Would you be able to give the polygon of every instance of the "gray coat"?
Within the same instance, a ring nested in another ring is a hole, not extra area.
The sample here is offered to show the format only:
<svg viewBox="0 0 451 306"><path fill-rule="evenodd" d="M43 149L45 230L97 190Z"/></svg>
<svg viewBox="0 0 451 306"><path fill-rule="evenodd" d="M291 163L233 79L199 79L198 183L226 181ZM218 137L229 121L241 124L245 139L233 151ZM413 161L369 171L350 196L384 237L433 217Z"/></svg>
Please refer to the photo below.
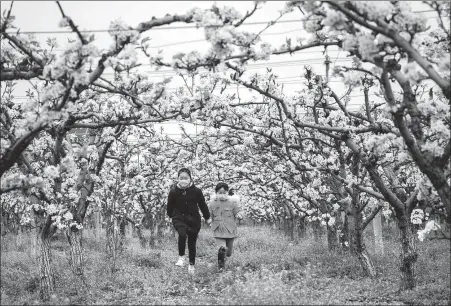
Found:
<svg viewBox="0 0 451 306"><path fill-rule="evenodd" d="M213 236L216 238L235 238L237 235L237 227L236 223L237 219L237 214L242 211L239 202L239 196L229 196L228 200L224 201L220 201L214 196L209 204L210 212L212 219L211 227L213 231Z"/></svg>

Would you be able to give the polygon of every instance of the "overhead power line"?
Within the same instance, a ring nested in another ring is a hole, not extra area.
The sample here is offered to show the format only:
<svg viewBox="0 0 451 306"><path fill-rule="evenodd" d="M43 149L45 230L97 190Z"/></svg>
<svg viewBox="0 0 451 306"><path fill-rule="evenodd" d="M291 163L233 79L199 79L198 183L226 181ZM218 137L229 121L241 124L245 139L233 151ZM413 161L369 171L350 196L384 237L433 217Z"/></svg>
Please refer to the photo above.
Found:
<svg viewBox="0 0 451 306"><path fill-rule="evenodd" d="M14 100L25 100L30 98L26 96L25 96L17 96L12 99ZM349 95L348 97L352 98L359 97L364 97L363 93L358 95ZM119 96L122 94L116 93L111 93L112 96ZM379 97L375 94L369 94L369 97ZM261 103L264 101L259 101L261 102L254 102L257 103ZM297 84L295 83L287 83L290 84ZM301 84L301 82L298 83ZM244 86L243 88L245 88ZM350 104L352 104L351 102Z"/></svg>
<svg viewBox="0 0 451 306"><path fill-rule="evenodd" d="M173 30L194 29L200 29L203 27L193 26L164 26L151 28L151 30ZM22 34L69 34L74 32L71 30L63 30L61 31L27 31L19 32ZM79 32L84 33L107 33L112 30L106 29L94 29L92 30L79 30ZM263 21L261 22L253 22L243 23L242 26L257 25L265 25L273 21ZM300 19L295 19L293 20L282 20L276 23L290 23L304 21ZM128 31L135 30L132 28L130 29L118 30L114 30L114 32L124 31ZM15 31L6 31L10 34L15 34Z"/></svg>
<svg viewBox="0 0 451 306"><path fill-rule="evenodd" d="M282 67L304 65L308 64L312 65L319 64L323 64L325 59L323 58L310 58L312 59L298 60L283 61L273 62L265 62L246 65L249 67L247 70L251 70L263 68L277 68ZM162 76L166 74L178 75L175 71L171 69L162 69L160 70L138 71L142 73L147 73L153 75ZM353 60L349 58L341 58L336 61L341 62L350 62ZM114 75L114 72L106 72L102 75ZM152 66L149 64L143 64L138 67ZM204 72L208 70L204 68L198 70Z"/></svg>
<svg viewBox="0 0 451 306"><path fill-rule="evenodd" d="M182 41L171 43L153 46L148 46L148 48L153 49L161 48L179 45L187 44L192 43L207 42L207 40L205 39L198 39L196 40L192 40ZM304 30L301 28L297 28L297 29L286 31L281 32L265 33L259 34L262 36L266 36L281 35L299 31ZM322 52L320 53L324 52L320 50L318 51L310 51L300 52L303 53L317 53ZM53 51L60 52L67 51L64 49L53 49ZM330 46L327 48L331 48L335 46ZM337 50L328 50L331 51L339 51Z"/></svg>
<svg viewBox="0 0 451 306"><path fill-rule="evenodd" d="M172 30L195 29L201 29L196 25L190 25L188 26L167 26L155 27L150 30ZM21 34L66 34L75 33L71 30L64 30L60 31L20 31ZM108 29L92 29L90 30L79 30L79 32L84 33L107 33L111 31ZM271 21L251 22L243 23L242 26L261 25L266 25L271 22L274 22L274 20L269 20ZM276 22L275 24L292 23L305 21L308 19L292 19L290 20L281 20ZM413 13L418 13L437 12L434 10L425 10L421 11L413 11ZM127 31L134 30L134 28L130 28L132 29L114 30L114 32L123 31ZM6 33L10 34L14 34L18 31L7 31ZM319 18L311 18L312 21L317 20L322 20ZM426 19L437 18L436 16L430 16Z"/></svg>
<svg viewBox="0 0 451 306"><path fill-rule="evenodd" d="M302 65L318 65L324 63L325 58L319 57L302 60L275 61L271 61L259 63L253 63L246 65L248 66L247 70L253 70L265 68L273 68L288 67ZM172 69L162 69L158 70L138 70L138 72L147 74L152 77L169 77L179 75ZM341 63L350 62L353 60L349 58L338 58L336 61ZM114 76L115 72L104 72L101 76ZM150 64L143 64L137 67L144 67L151 66ZM205 72L209 70L202 68L198 71ZM37 79L34 81L45 81Z"/></svg>

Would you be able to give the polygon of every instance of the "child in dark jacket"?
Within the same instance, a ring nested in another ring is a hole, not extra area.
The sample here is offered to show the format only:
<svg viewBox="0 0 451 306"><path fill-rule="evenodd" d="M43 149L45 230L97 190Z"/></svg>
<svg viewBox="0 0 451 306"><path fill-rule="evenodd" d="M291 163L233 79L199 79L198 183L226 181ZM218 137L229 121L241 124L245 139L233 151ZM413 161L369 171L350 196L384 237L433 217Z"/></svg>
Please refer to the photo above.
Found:
<svg viewBox="0 0 451 306"><path fill-rule="evenodd" d="M185 254L186 240L188 239L189 262L188 273L194 273L195 269L196 242L201 226L201 217L199 213L199 207L207 224L211 223L210 214L204 196L201 190L193 184L190 170L183 168L178 171L178 182L176 186L170 190L168 197L167 210L167 214L172 220L173 225L178 233L178 244L179 258L176 264L178 266L183 266L185 261Z"/></svg>

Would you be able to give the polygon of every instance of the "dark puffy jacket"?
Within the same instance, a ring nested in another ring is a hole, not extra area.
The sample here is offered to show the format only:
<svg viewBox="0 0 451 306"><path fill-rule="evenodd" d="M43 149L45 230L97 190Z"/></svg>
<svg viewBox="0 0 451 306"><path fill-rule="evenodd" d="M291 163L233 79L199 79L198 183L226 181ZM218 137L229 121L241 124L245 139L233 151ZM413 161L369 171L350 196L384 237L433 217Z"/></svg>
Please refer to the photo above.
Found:
<svg viewBox="0 0 451 306"><path fill-rule="evenodd" d="M183 190L177 186L176 186L170 190L168 197L167 210L167 214L172 220L174 226L177 231L184 230L190 230L198 232L201 227L201 217L199 213L199 207L205 220L210 219L210 213L201 189L193 185Z"/></svg>

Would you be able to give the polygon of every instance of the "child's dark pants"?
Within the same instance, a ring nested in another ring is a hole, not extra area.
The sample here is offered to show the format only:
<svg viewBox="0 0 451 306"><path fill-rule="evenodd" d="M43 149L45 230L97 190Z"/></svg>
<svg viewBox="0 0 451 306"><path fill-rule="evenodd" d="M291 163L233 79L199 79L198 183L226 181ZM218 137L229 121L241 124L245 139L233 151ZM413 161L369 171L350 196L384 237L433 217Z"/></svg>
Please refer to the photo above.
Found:
<svg viewBox="0 0 451 306"><path fill-rule="evenodd" d="M192 265L196 264L195 263L196 249L196 243L198 235L198 233L188 231L185 233L180 233L179 231L178 244L179 256L185 256L186 240L188 240L188 244L189 262Z"/></svg>

